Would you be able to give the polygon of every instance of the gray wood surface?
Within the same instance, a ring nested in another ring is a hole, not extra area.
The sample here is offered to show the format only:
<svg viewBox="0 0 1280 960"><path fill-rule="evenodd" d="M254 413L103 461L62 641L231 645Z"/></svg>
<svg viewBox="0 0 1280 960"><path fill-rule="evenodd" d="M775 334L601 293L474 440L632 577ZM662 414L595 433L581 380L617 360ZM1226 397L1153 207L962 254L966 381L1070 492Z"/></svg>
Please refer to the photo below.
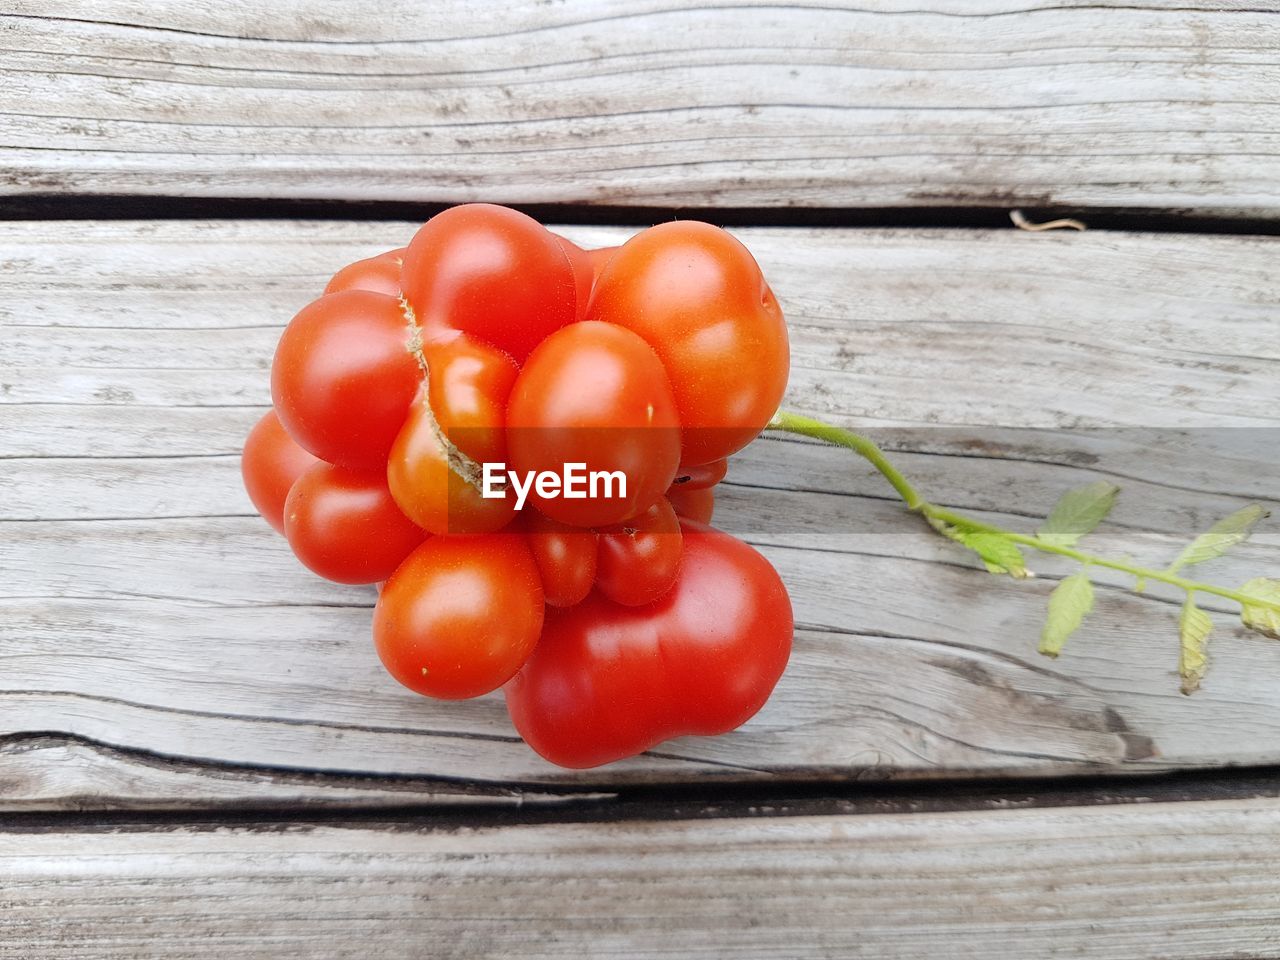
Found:
<svg viewBox="0 0 1280 960"><path fill-rule="evenodd" d="M400 5L391 16L385 3L295 0L267 5L119 0L15 0L0 15L0 194L140 194L211 197L367 199L791 207L1116 207L1275 217L1280 205L1280 101L1275 97L1280 8L1275 3L973 0L880 0L855 5L749 2L714 5L627 0L569 4L513 0Z"/></svg>
<svg viewBox="0 0 1280 960"><path fill-rule="evenodd" d="M905 958L1077 957L1097 960L1271 958L1280 953L1280 802L1264 800L970 813L803 817L471 827L436 825L301 825L75 828L58 834L0 828L0 877L6 909L0 926L10 939L0 955L181 960L210 957L441 958L816 958L886 960Z"/></svg>
<svg viewBox="0 0 1280 960"><path fill-rule="evenodd" d="M499 696L455 704L417 699L384 676L367 639L373 590L329 585L306 573L251 508L239 484L238 445L269 399L267 369L279 329L343 262L404 242L412 223L193 222L0 223L0 797L9 809L308 803L522 802L543 792L594 793L637 782L1118 772L1280 762L1280 645L1244 632L1229 613L1217 617L1213 671L1196 697L1179 696L1174 598L1155 588L1144 599L1104 586L1094 616L1056 662L1034 653L1046 595L1068 566L1037 560L1033 582L991 578L962 550L919 528L880 479L849 454L800 441L763 438L734 460L717 522L761 547L793 592L798 626L794 659L770 704L739 733L676 741L643 758L580 774L546 765L513 736ZM751 229L737 232L756 251L788 314L795 353L789 407L878 432L933 499L1031 530L1065 487L1109 477L1126 489L1097 546L1154 562L1168 561L1191 531L1252 499L1280 502L1276 246L1274 238L1017 232ZM1266 533L1205 572L1228 585L1280 567L1280 536ZM617 241L618 228L567 229L584 244Z"/></svg>

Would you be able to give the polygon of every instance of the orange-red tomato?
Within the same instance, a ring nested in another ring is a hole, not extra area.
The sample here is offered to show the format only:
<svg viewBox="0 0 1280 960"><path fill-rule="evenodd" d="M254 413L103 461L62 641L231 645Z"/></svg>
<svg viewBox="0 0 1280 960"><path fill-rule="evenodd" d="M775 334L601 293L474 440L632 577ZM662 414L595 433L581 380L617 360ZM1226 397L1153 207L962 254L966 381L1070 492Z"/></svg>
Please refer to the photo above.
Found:
<svg viewBox="0 0 1280 960"><path fill-rule="evenodd" d="M404 248L399 248L373 257L357 261L342 268L330 280L323 291L325 295L346 290L365 290L399 298L400 292L400 273Z"/></svg>
<svg viewBox="0 0 1280 960"><path fill-rule="evenodd" d="M666 496L677 516L709 525L714 513L715 499L714 488L704 487L689 489L677 486L669 490Z"/></svg>
<svg viewBox="0 0 1280 960"><path fill-rule="evenodd" d="M317 462L317 458L299 446L284 429L274 411L270 409L251 429L244 446L241 463L242 477L247 492L255 508L277 532L284 534L284 504L292 484L311 466Z"/></svg>
<svg viewBox="0 0 1280 960"><path fill-rule="evenodd" d="M500 687L521 667L537 642L543 624L544 600L536 565L523 538L509 533L480 536L432 538L410 555L383 586L374 612L373 633L378 655L391 675L406 687L424 695L447 699L475 697Z"/></svg>
<svg viewBox="0 0 1280 960"><path fill-rule="evenodd" d="M618 326L584 320L550 335L527 360L511 393L507 413L507 441L511 469L523 476L545 472L565 476L565 464L583 464L585 474L618 472L625 476L625 496L618 496L623 485L614 482L612 497L603 496L604 483L597 484L597 496L579 499L530 493L531 503L549 517L571 525L594 526L616 523L644 511L666 491L675 475L680 453L680 433L671 386L655 353L640 337Z"/></svg>
<svg viewBox="0 0 1280 960"><path fill-rule="evenodd" d="M661 498L643 513L620 524L604 528L599 533L596 588L614 602L630 606L637 606L652 602L667 592L676 580L681 560L682 538L678 517L667 499Z"/></svg>
<svg viewBox="0 0 1280 960"><path fill-rule="evenodd" d="M488 204L468 204L444 210L420 228L406 249L401 275L402 289L419 322L430 334L439 329L459 330L511 354L520 362L549 334L578 318L574 269L557 238L536 221L514 210Z"/></svg>
<svg viewBox="0 0 1280 960"><path fill-rule="evenodd" d="M582 601L590 591L596 579L598 534L592 529L567 525L546 517L535 509L525 510L523 528L542 580L546 603L558 607L571 606Z"/></svg>
<svg viewBox="0 0 1280 960"><path fill-rule="evenodd" d="M670 376L684 433L682 464L693 466L728 456L754 439L777 410L787 383L790 350L783 315L754 258L741 243L720 228L693 221L674 221L645 230L627 242L607 263L593 292L588 318L618 324L637 333L656 350Z"/></svg>
<svg viewBox="0 0 1280 960"><path fill-rule="evenodd" d="M277 347L272 368L272 395L281 423L302 447L324 460L360 469L381 471L421 381L418 365L407 349L409 331L397 299L370 291L350 290L324 296L305 307L287 326Z"/></svg>
<svg viewBox="0 0 1280 960"><path fill-rule="evenodd" d="M318 575L340 583L365 584L385 580L428 535L399 511L381 473L365 473L320 462L307 470L293 485L285 503L285 534L298 560Z"/></svg>

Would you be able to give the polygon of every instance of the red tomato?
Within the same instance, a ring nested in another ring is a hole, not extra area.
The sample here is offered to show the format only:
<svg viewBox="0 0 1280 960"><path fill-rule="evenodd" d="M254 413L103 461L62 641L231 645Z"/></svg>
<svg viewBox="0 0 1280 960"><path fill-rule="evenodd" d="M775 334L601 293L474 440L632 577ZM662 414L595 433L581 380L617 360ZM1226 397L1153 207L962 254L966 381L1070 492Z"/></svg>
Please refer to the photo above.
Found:
<svg viewBox="0 0 1280 960"><path fill-rule="evenodd" d="M682 463L701 465L728 455L744 446L761 431L778 408L788 377L789 351L786 328L778 303L750 252L728 233L708 224L678 220L649 228L628 241L607 263L593 293L588 317L633 329L655 349L670 376L684 433Z"/></svg>
<svg viewBox="0 0 1280 960"><path fill-rule="evenodd" d="M590 253L566 238L557 234L554 235L564 251L573 269L575 281L576 305L576 319L581 320L585 317L595 276Z"/></svg>
<svg viewBox="0 0 1280 960"><path fill-rule="evenodd" d="M305 307L287 326L277 347L272 369L272 395L280 421L300 445L325 461L367 470L382 470L422 378L416 362L406 348L409 331L397 299L368 291L352 290L324 296Z"/></svg>
<svg viewBox="0 0 1280 960"><path fill-rule="evenodd" d="M691 467L681 466L673 483L672 490L690 490L711 488L723 480L727 473L728 464L726 459L719 459L706 464Z"/></svg>
<svg viewBox="0 0 1280 960"><path fill-rule="evenodd" d="M416 523L424 529L437 534L460 534L489 533L501 529L515 517L515 505L510 495L501 499L483 497L480 490L453 468L445 444L446 438L426 404L420 398L411 407L408 417L392 448L387 464L387 481L396 503Z"/></svg>
<svg viewBox="0 0 1280 960"><path fill-rule="evenodd" d="M647 607L623 607L595 592L575 607L548 610L541 640L519 674L505 687L507 706L516 729L534 750L553 763L572 768L590 767L637 754L671 738L688 734L715 735L738 727L761 708L784 670L792 644L793 618L786 590L770 564L751 547L711 528L684 523L684 552L679 579L669 592Z"/></svg>
<svg viewBox="0 0 1280 960"><path fill-rule="evenodd" d="M543 471L563 476L568 463L585 464L585 473L621 471L625 476L625 497L617 496L621 484L614 484L614 496L577 499L531 493L529 500L547 516L572 525L593 526L613 524L644 511L662 495L675 476L680 453L680 433L671 386L655 353L640 337L620 327L587 321L576 323L548 337L527 360L512 391L507 410L507 438L511 468L522 476Z"/></svg>
<svg viewBox="0 0 1280 960"><path fill-rule="evenodd" d="M399 511L380 473L368 474L320 462L307 470L294 484L285 503L285 534L296 556L308 568L323 577L340 583L364 584L386 579L427 535Z"/></svg>
<svg viewBox="0 0 1280 960"><path fill-rule="evenodd" d="M446 440L480 466L484 462L506 462L505 406L518 372L509 355L457 333L450 340L428 343L424 349L430 375L429 385L430 409L421 395L415 401L389 455L387 466L388 485L401 509L420 526L434 533L481 533L497 531L514 518L514 500L486 498L451 466Z"/></svg>
<svg viewBox="0 0 1280 960"><path fill-rule="evenodd" d="M531 218L511 209L487 204L465 204L441 212L419 229L406 250L401 278L402 287L420 325L430 332L443 328L460 330L509 353L520 362L549 334L576 319L577 301L574 270L556 237Z"/></svg>
<svg viewBox="0 0 1280 960"><path fill-rule="evenodd" d="M270 410L252 427L244 446L241 464L243 482L252 503L258 511L277 532L284 534L284 504L291 486L317 459L297 444L284 429L274 411Z"/></svg>
<svg viewBox="0 0 1280 960"><path fill-rule="evenodd" d="M678 519L671 505L665 498L661 498L642 514L623 523L600 529L596 578L596 588L614 602L630 606L637 606L652 602L670 590L677 577L682 556L682 538Z"/></svg>
<svg viewBox="0 0 1280 960"><path fill-rule="evenodd" d="M536 510L525 510L523 529L541 576L546 603L556 607L571 606L582 601L590 591L596 579L598 534L593 530L566 525L546 517Z"/></svg>
<svg viewBox="0 0 1280 960"><path fill-rule="evenodd" d="M534 561L521 537L499 534L473 537L438 537L427 541L402 564L384 586L374 611L373 632L377 652L387 670L402 684L420 694L447 699L475 697L500 687L520 668L538 640L543 622L543 592Z"/></svg>
<svg viewBox="0 0 1280 960"><path fill-rule="evenodd" d="M370 258L357 261L344 267L333 276L324 289L325 295L347 290L365 290L399 298L400 292L400 275L402 258L406 249L400 248Z"/></svg>
<svg viewBox="0 0 1280 960"><path fill-rule="evenodd" d="M669 490L666 496L677 516L709 525L713 517L715 502L714 489L709 487L688 489L677 486Z"/></svg>
<svg viewBox="0 0 1280 960"><path fill-rule="evenodd" d="M585 251L591 264L593 275L593 289L605 267L620 248L619 246L611 246Z"/></svg>

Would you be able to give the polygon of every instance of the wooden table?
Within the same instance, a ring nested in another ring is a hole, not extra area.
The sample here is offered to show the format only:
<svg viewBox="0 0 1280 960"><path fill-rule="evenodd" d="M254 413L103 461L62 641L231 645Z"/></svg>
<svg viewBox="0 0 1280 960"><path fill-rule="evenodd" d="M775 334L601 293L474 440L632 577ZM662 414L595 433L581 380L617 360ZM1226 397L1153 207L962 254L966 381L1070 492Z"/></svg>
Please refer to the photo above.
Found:
<svg viewBox="0 0 1280 960"><path fill-rule="evenodd" d="M239 482L238 447L269 401L267 369L280 328L340 264L402 243L438 205L478 199L521 204L583 244L608 244L676 212L729 224L759 257L788 314L795 352L788 407L877 434L936 501L1030 531L1067 486L1108 478L1125 489L1096 542L1107 552L1166 563L1189 534L1250 501L1280 502L1280 4L879 0L858 5L516 2L220 4L17 0L0 16L0 713L0 957L1108 957L1277 957L1280 946L1280 645L1244 631L1228 605L1214 605L1213 671L1193 698L1177 690L1177 596L1102 575L1096 612L1056 662L1034 653L1047 594L1071 566L1037 558L1032 582L992 579L964 550L923 530L863 463L830 448L769 436L735 458L717 520L759 546L787 580L798 617L793 663L764 712L732 736L678 740L635 760L576 774L544 764L513 735L499 697L444 704L414 698L384 676L367 641L373 591L317 581L253 513ZM1280 569L1275 527L1205 570L1226 585ZM1088 232L1023 233L1007 222L1010 209L1082 218Z"/></svg>

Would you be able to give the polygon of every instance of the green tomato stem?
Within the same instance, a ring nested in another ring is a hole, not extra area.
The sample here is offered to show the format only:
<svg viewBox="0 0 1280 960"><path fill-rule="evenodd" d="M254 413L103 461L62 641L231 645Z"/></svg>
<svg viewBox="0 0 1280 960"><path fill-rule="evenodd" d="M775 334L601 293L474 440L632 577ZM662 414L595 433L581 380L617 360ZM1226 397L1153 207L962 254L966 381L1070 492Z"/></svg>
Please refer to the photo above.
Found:
<svg viewBox="0 0 1280 960"><path fill-rule="evenodd" d="M910 510L939 525L946 524L968 530L996 534L1016 543L1041 552L1064 556L1084 564L1121 571L1142 580L1154 580L1178 587L1189 595L1200 592L1221 596L1243 605L1280 610L1280 603L1245 594L1239 591L1189 579L1170 572L1111 559L999 527L935 505L927 501L892 463L873 441L857 433L788 411L779 411L767 425L768 430L805 436L850 449L866 459L885 477Z"/></svg>

